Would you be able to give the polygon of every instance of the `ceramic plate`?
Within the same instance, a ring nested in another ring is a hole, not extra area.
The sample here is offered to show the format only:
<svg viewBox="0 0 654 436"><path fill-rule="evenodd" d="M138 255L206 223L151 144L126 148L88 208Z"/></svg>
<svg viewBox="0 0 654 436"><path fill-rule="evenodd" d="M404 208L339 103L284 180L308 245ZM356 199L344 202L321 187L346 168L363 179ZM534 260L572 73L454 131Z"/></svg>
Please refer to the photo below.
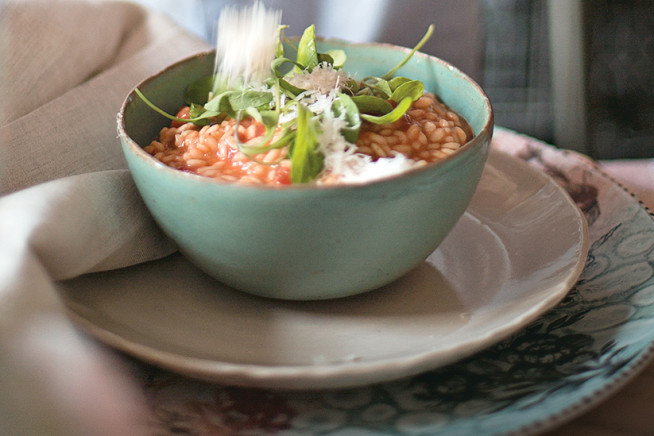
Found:
<svg viewBox="0 0 654 436"><path fill-rule="evenodd" d="M278 301L249 296L226 287L202 274L179 255L122 270L86 276L62 284L62 293L74 319L98 339L147 361L198 378L245 386L284 388L348 387L404 377L451 363L500 341L531 322L561 301L580 275L587 253L587 222L563 189L549 178L509 155L494 152L490 157L479 188L467 212L441 246L421 266L391 285L356 297L322 302L298 302Z"/></svg>
<svg viewBox="0 0 654 436"><path fill-rule="evenodd" d="M292 391L240 388L199 381L146 364L135 365L135 376L153 410L147 421L152 434L220 434L368 436L411 435L449 436L454 435L526 435L539 434L581 414L610 396L641 372L654 356L654 224L647 208L586 157L553 148L534 139L497 128L492 146L525 160L530 165L552 176L572 197L587 218L590 246L586 266L578 281L560 304L500 343L455 363L408 378L349 389Z"/></svg>

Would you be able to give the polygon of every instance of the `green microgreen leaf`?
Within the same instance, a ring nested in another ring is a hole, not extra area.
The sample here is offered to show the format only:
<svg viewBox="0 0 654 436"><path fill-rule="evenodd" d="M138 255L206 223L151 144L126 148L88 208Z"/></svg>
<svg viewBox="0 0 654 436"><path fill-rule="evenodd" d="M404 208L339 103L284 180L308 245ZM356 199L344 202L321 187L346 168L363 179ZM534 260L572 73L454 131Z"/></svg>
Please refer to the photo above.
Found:
<svg viewBox="0 0 654 436"><path fill-rule="evenodd" d="M278 126L279 120L279 112L272 110L263 110L259 112L261 117L260 121L265 127L270 129L274 129Z"/></svg>
<svg viewBox="0 0 654 436"><path fill-rule="evenodd" d="M250 108L258 108L269 104L273 99L273 94L268 91L262 91L248 90L246 91L231 91L227 96L229 103L234 111L244 110Z"/></svg>
<svg viewBox="0 0 654 436"><path fill-rule="evenodd" d="M229 97L230 91L226 91L216 95L204 105L205 109L211 111L226 114L231 117L234 118L236 114L234 110L233 110L229 101Z"/></svg>
<svg viewBox="0 0 654 436"><path fill-rule="evenodd" d="M340 49L327 50L326 54L332 58L332 65L334 69L339 69L343 67L346 61L347 57L345 51Z"/></svg>
<svg viewBox="0 0 654 436"><path fill-rule="evenodd" d="M387 99L391 97L392 91L389 84L387 80L380 79L374 86L374 91L375 89L376 93L382 97Z"/></svg>
<svg viewBox="0 0 654 436"><path fill-rule="evenodd" d="M380 116L376 116L365 114L360 114L361 118L372 123L377 124L387 124L392 123L400 119L404 115L411 105L412 101L411 97L406 97L398 103L398 105L390 112L384 115Z"/></svg>
<svg viewBox="0 0 654 436"><path fill-rule="evenodd" d="M359 110L352 98L346 94L340 93L334 101L332 108L332 113L338 118L345 119L346 125L341 131L341 133L348 142L355 143L358 138L361 122Z"/></svg>
<svg viewBox="0 0 654 436"><path fill-rule="evenodd" d="M357 95L361 88L361 87L360 83L356 80L352 78L348 78L346 81L345 89L347 90L350 95Z"/></svg>
<svg viewBox="0 0 654 436"><path fill-rule="evenodd" d="M256 121L262 123L262 116L260 112L256 108L252 107L250 107L243 109L242 112L254 119Z"/></svg>
<svg viewBox="0 0 654 436"><path fill-rule="evenodd" d="M318 53L318 63L327 63L331 65L333 65L334 60L333 59L329 54L325 53Z"/></svg>
<svg viewBox="0 0 654 436"><path fill-rule="evenodd" d="M311 25L305 29L298 45L296 61L305 69L310 71L319 64L318 55L315 38L315 26Z"/></svg>
<svg viewBox="0 0 654 436"><path fill-rule="evenodd" d="M296 121L296 133L291 152L291 183L306 183L315 179L322 170L323 166L323 156L318 150L318 133L314 122L312 113L302 105L298 105L298 115Z"/></svg>
<svg viewBox="0 0 654 436"><path fill-rule="evenodd" d="M418 43L404 59L398 64L381 77L381 78L386 80L390 80L401 67L405 65L416 52L431 38L434 28L433 24L429 26L427 31L423 37Z"/></svg>
<svg viewBox="0 0 654 436"><path fill-rule="evenodd" d="M189 117L192 118L196 118L207 112L204 107L204 106L198 104L192 103L191 103L189 107Z"/></svg>
<svg viewBox="0 0 654 436"><path fill-rule="evenodd" d="M297 87L293 85L289 82L284 79L280 78L279 81L280 86L283 92L285 92L289 97L294 98L298 96L301 93L305 91L304 89Z"/></svg>
<svg viewBox="0 0 654 436"><path fill-rule="evenodd" d="M275 47L275 54L276 58L279 58L284 56L283 34L284 30L289 27L286 25L280 25L277 30L276 33L275 38L276 42Z"/></svg>
<svg viewBox="0 0 654 436"><path fill-rule="evenodd" d="M299 71L304 66L297 62L285 57L280 57L273 60L271 64L271 68L275 76L279 78L285 77L286 75L291 73L291 71L280 71L280 67L281 67L285 64L291 64L295 66Z"/></svg>
<svg viewBox="0 0 654 436"><path fill-rule="evenodd" d="M393 107L387 100L371 95L360 95L352 97L352 99L362 114L370 114L383 115L388 113L392 111Z"/></svg>
<svg viewBox="0 0 654 436"><path fill-rule="evenodd" d="M184 123L191 122L196 122L209 117L202 116L188 119L178 117L174 115L168 113L157 106L148 99L145 96L138 88L135 88L134 92L143 100L146 105L156 112L165 117L171 120L180 122Z"/></svg>
<svg viewBox="0 0 654 436"><path fill-rule="evenodd" d="M193 82L189 85L185 91L184 98L185 103L189 105L195 104L198 105L204 105L208 101L210 93L213 91L215 76L212 75L204 77Z"/></svg>
<svg viewBox="0 0 654 436"><path fill-rule="evenodd" d="M369 86L361 86L353 96L372 96L375 94L374 93L373 89Z"/></svg>
<svg viewBox="0 0 654 436"><path fill-rule="evenodd" d="M277 161L265 162L255 158L257 154L263 153L273 149L281 148L290 144L295 139L295 131L291 131L290 129L285 129L276 141L270 143L270 139L267 136L253 144L247 144L239 143L239 150L249 157L248 158L257 163L268 165L274 165L287 158L287 155L282 155Z"/></svg>
<svg viewBox="0 0 654 436"><path fill-rule="evenodd" d="M408 97L413 101L419 99L423 94L424 90L424 86L422 82L417 80L414 80L403 83L395 89L390 97L391 101L399 102Z"/></svg>
<svg viewBox="0 0 654 436"><path fill-rule="evenodd" d="M397 76L399 77L395 77L388 81L391 91L393 91L403 84L412 80L410 79L405 77L401 77Z"/></svg>
<svg viewBox="0 0 654 436"><path fill-rule="evenodd" d="M204 106L198 104L192 103L189 107L189 120L186 120L192 122L197 125L204 125L208 124L215 119L221 115L219 112L209 111L204 108Z"/></svg>

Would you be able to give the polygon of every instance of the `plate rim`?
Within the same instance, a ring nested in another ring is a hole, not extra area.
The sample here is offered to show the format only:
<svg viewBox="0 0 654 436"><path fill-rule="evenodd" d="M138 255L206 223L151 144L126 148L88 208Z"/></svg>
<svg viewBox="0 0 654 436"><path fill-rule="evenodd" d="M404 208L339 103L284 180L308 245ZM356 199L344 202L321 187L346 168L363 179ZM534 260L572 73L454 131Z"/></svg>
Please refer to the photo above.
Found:
<svg viewBox="0 0 654 436"><path fill-rule="evenodd" d="M438 351L429 350L406 357L398 357L379 359L374 361L325 363L310 365L283 365L277 366L219 361L169 352L138 342L97 325L75 309L76 302L72 303L63 295L66 311L71 320L83 330L101 342L151 364L197 379L237 386L270 389L289 389L316 390L328 388L349 388L411 377L426 371L447 365L470 356L505 339L557 305L575 284L584 269L589 246L588 225L583 215L563 188L548 175L534 168L525 162L502 151L492 150L488 160L499 159L504 164L508 162L553 188L564 203L575 213L580 230L579 249L574 267L568 271L567 279L557 284L562 289L537 303L539 307L522 315L520 320L493 332L493 340L488 340L489 334L483 334L468 343L463 352L445 359L437 357ZM435 358L440 362L434 365Z"/></svg>

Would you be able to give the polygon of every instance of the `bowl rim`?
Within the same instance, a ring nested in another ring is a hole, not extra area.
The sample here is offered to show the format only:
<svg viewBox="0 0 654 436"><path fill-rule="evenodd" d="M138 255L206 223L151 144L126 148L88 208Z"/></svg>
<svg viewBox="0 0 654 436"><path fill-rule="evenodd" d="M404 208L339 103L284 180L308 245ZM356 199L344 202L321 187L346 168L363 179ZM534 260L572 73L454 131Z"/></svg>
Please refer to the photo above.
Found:
<svg viewBox="0 0 654 436"><path fill-rule="evenodd" d="M143 159L156 170L162 171L174 177L181 177L197 183L214 185L224 187L233 187L234 189L276 191L328 191L348 189L359 189L386 183L432 171L436 168L443 166L451 161L464 154L487 136L489 143L492 137L494 126L494 112L490 99L480 85L463 71L441 58L418 51L412 56L439 63L471 84L482 98L482 103L487 115L486 121L480 130L473 138L451 154L435 162L432 162L397 173L362 182L341 182L333 184L325 184L307 183L283 185L259 184L253 184L223 181L172 168L157 160L143 149L127 132L125 122L125 112L128 105L138 98L134 89L140 89L167 72L195 59L208 56L215 56L215 49L210 49L193 54L168 65L164 68L142 80L132 88L124 99L116 118L118 135L128 147L122 147L125 151L130 150L135 156ZM336 38L328 38L316 37L317 42L332 43L346 46L365 47L382 47L386 49L408 53L410 49L396 45L380 42L351 42Z"/></svg>

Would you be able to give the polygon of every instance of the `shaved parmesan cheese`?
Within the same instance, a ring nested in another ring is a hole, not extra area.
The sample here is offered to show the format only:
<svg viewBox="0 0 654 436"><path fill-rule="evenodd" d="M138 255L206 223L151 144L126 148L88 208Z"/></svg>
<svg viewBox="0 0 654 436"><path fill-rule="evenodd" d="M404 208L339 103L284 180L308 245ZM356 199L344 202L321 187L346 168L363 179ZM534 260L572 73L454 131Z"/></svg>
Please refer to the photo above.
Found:
<svg viewBox="0 0 654 436"><path fill-rule="evenodd" d="M257 82L267 79L271 74L270 65L276 55L276 37L281 21L281 11L267 9L258 1L249 8L227 7L222 9L218 21L216 47L216 72L226 77L229 84L242 79L244 83Z"/></svg>
<svg viewBox="0 0 654 436"><path fill-rule="evenodd" d="M333 102L337 95L337 91L335 89L325 94L324 94L316 90L308 90L298 95L295 99L296 101L301 103L307 107L312 113L318 115L330 112ZM279 121L282 123L296 119L297 113L295 106L292 106L287 112L282 114Z"/></svg>
<svg viewBox="0 0 654 436"><path fill-rule="evenodd" d="M392 157L383 158L373 161L371 156L356 151L356 145L347 141L340 132L346 125L345 120L331 116L331 111L326 111L321 123L321 134L319 138L319 149L324 156L324 169L321 175L317 180L317 184L350 183L363 183L402 173L410 169L425 164L410 159L399 153Z"/></svg>
<svg viewBox="0 0 654 436"><path fill-rule="evenodd" d="M348 78L347 74L341 70L336 70L329 63L323 62L310 71L305 71L292 77L289 81L292 85L302 89L318 91L323 94L327 94L334 90L340 91L345 85Z"/></svg>
<svg viewBox="0 0 654 436"><path fill-rule="evenodd" d="M363 183L384 178L402 173L413 168L424 165L425 161L415 161L406 157L398 152L394 157L380 158L375 161L368 161L361 165L357 162L353 162L341 172L340 181L346 183ZM369 156L357 153L356 156L364 156L369 158Z"/></svg>

